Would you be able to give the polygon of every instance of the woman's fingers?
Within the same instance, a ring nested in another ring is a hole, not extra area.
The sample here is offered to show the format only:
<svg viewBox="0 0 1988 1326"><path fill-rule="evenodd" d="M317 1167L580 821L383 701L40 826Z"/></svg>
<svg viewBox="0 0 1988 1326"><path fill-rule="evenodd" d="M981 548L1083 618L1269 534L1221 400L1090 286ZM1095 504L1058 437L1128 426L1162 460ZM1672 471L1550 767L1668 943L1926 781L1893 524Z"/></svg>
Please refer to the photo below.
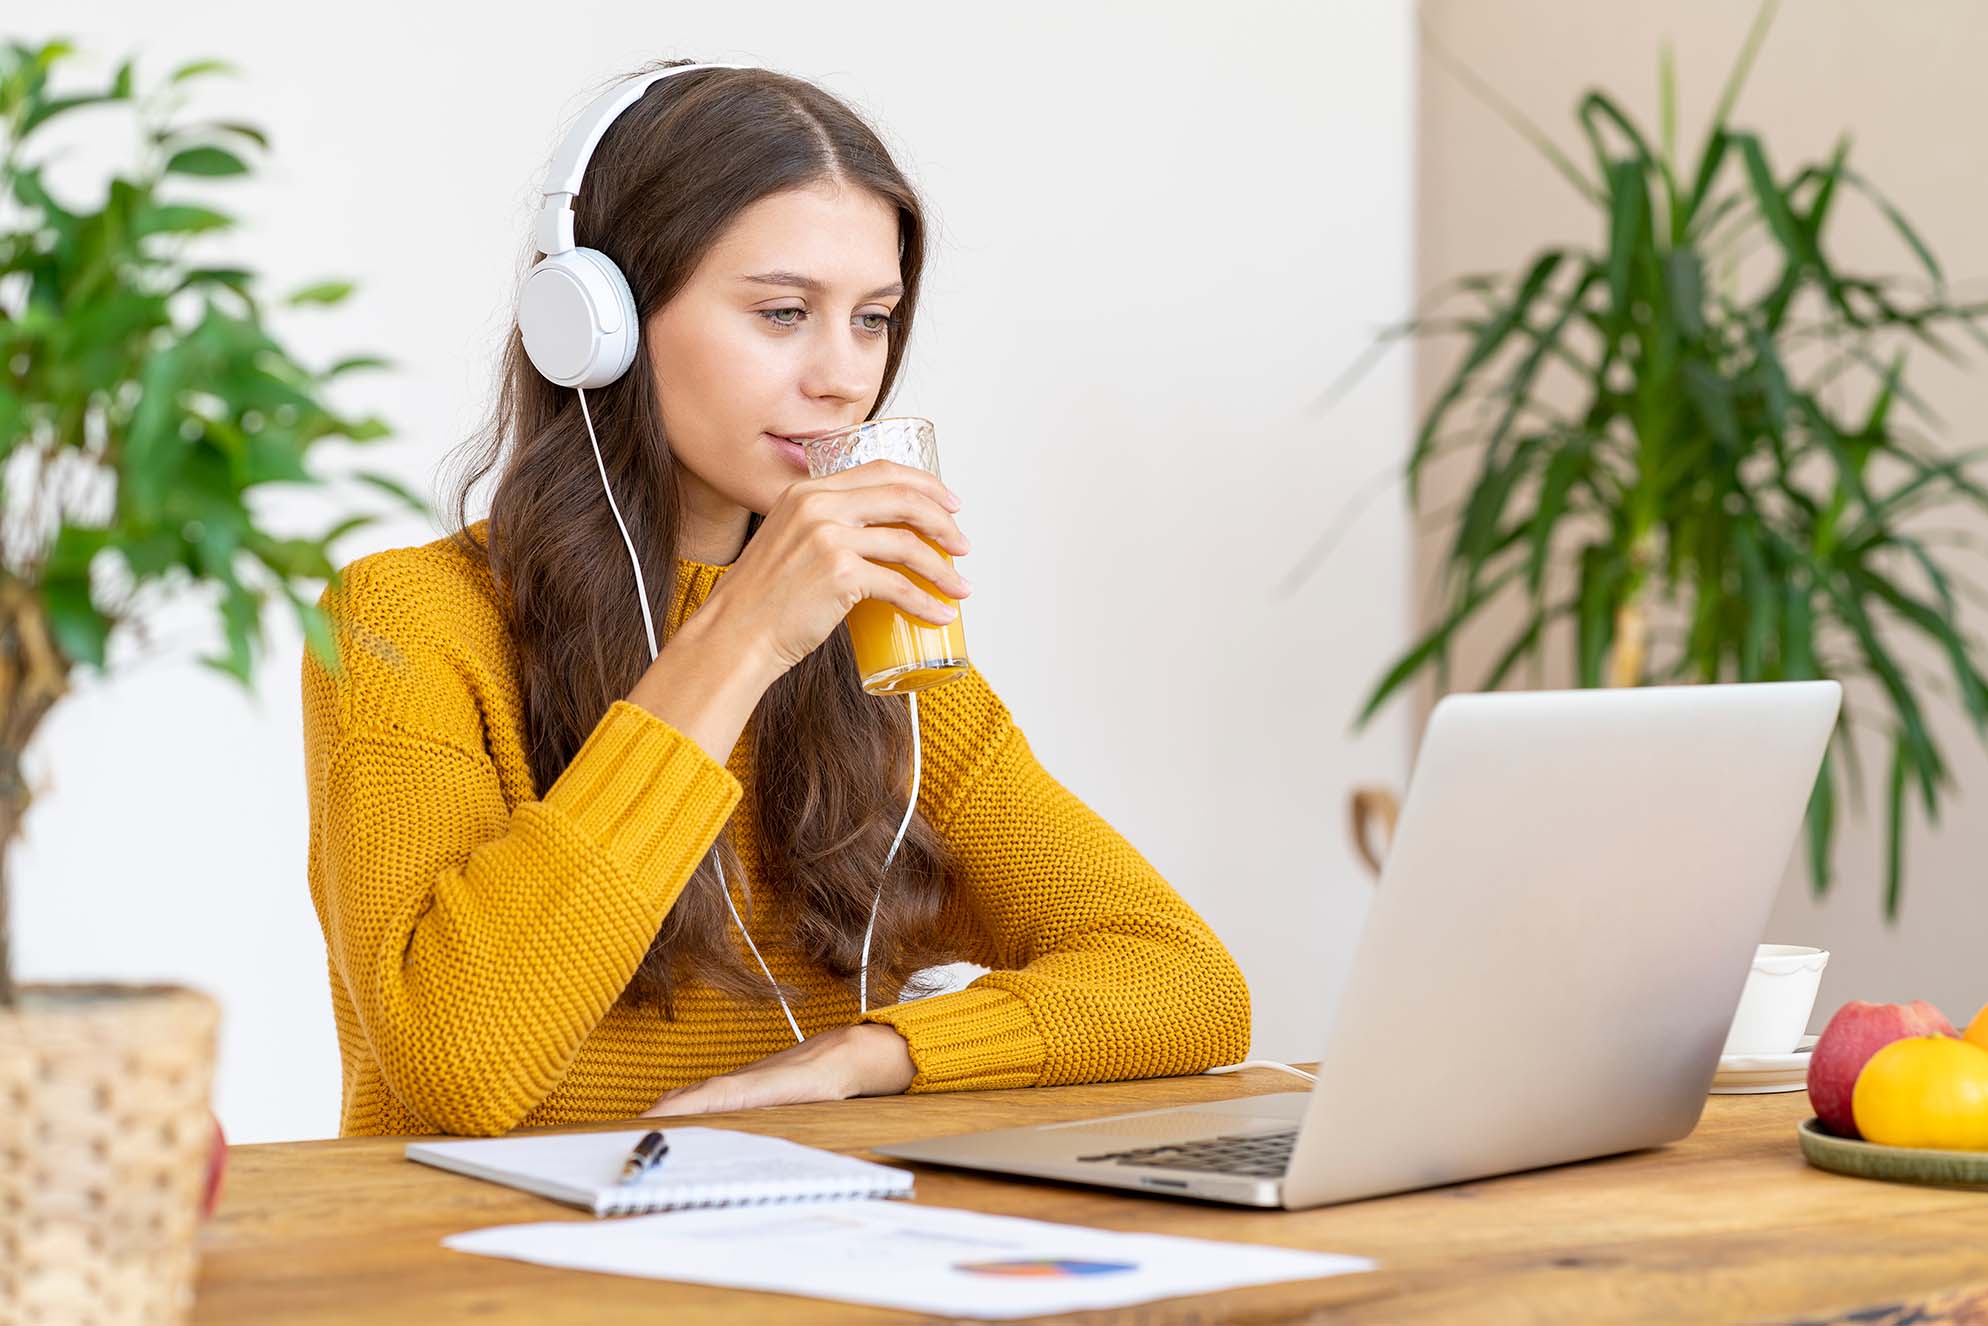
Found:
<svg viewBox="0 0 1988 1326"><path fill-rule="evenodd" d="M971 593L971 585L944 556L913 531L884 526L868 526L852 532L847 545L869 561L914 573L942 593L955 598L963 598Z"/></svg>
<svg viewBox="0 0 1988 1326"><path fill-rule="evenodd" d="M822 491L832 493L836 520L853 525L909 525L955 556L967 554L972 545L960 529L946 501L951 493L934 475L887 462L871 462L818 482L829 486ZM835 483L839 480L852 480L852 476L862 476L863 482ZM874 466L888 466L872 475L863 474Z"/></svg>
<svg viewBox="0 0 1988 1326"><path fill-rule="evenodd" d="M956 608L918 586L913 580L898 570L859 558L862 567L857 574L864 597L883 601L903 612L935 626L944 626L956 619L959 613Z"/></svg>

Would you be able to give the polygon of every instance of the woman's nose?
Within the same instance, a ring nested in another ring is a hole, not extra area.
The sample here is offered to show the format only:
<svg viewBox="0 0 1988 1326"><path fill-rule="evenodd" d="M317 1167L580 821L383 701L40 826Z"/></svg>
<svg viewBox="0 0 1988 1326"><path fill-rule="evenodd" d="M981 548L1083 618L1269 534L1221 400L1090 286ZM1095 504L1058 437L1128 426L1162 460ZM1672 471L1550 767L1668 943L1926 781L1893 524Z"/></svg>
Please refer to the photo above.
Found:
<svg viewBox="0 0 1988 1326"><path fill-rule="evenodd" d="M819 338L809 363L806 386L810 395L838 397L851 400L866 399L876 384L876 358L854 342L855 332Z"/></svg>

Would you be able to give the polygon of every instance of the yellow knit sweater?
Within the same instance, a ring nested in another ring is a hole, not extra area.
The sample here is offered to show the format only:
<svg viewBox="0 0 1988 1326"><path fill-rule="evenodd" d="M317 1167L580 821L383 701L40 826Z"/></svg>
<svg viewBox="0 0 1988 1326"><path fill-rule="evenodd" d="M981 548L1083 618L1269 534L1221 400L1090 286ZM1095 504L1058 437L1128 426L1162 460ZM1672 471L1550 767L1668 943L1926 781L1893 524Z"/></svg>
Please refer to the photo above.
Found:
<svg viewBox="0 0 1988 1326"><path fill-rule="evenodd" d="M516 1127L636 1117L667 1090L743 1066L794 1043L777 1003L742 1004L696 982L679 989L674 1021L620 998L673 902L728 820L741 861L757 870L747 740L721 765L668 723L625 700L612 705L550 789L532 785L515 660L490 576L445 539L358 559L322 601L340 637L345 667L334 676L306 655L303 680L311 896L326 939L331 997L343 1062L343 1134L500 1134ZM795 951L780 898L757 892L753 934L778 979L804 992L793 1009L806 1035L860 1020L889 1024L905 1036L916 1071L911 1092L1020 1087L1191 1073L1245 1056L1250 1038L1249 994L1236 964L1216 936L1130 844L1041 768L1008 711L977 670L920 696L923 758L919 808L959 857L941 924L965 958L992 969L965 989L859 1014L856 993ZM683 560L665 636L705 600L727 568ZM727 876L743 915L751 885Z"/></svg>

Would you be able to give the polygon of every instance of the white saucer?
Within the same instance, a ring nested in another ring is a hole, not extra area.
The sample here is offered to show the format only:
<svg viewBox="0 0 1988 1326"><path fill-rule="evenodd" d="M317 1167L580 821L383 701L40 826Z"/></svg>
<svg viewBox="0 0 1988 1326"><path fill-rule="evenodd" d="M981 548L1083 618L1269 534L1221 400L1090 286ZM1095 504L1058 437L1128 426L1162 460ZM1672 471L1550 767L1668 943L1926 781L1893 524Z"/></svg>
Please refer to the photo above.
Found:
<svg viewBox="0 0 1988 1326"><path fill-rule="evenodd" d="M1796 1052L1776 1055L1732 1055L1722 1057L1710 1089L1711 1094L1761 1094L1805 1089L1811 1050L1819 1038L1813 1034L1801 1037Z"/></svg>

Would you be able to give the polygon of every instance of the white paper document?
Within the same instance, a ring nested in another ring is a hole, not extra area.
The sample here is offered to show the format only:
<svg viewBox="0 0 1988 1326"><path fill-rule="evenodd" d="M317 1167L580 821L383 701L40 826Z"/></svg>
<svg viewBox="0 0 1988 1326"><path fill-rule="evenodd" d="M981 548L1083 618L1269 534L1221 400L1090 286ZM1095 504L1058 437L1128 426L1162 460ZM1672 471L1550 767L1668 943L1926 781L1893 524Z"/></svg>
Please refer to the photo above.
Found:
<svg viewBox="0 0 1988 1326"><path fill-rule="evenodd" d="M1367 1258L1243 1243L1117 1232L896 1201L683 1211L594 1222L552 1222L492 1227L445 1238L447 1248L550 1266L823 1298L963 1318L1001 1319L1127 1305L1232 1288L1374 1270L1377 1264Z"/></svg>

